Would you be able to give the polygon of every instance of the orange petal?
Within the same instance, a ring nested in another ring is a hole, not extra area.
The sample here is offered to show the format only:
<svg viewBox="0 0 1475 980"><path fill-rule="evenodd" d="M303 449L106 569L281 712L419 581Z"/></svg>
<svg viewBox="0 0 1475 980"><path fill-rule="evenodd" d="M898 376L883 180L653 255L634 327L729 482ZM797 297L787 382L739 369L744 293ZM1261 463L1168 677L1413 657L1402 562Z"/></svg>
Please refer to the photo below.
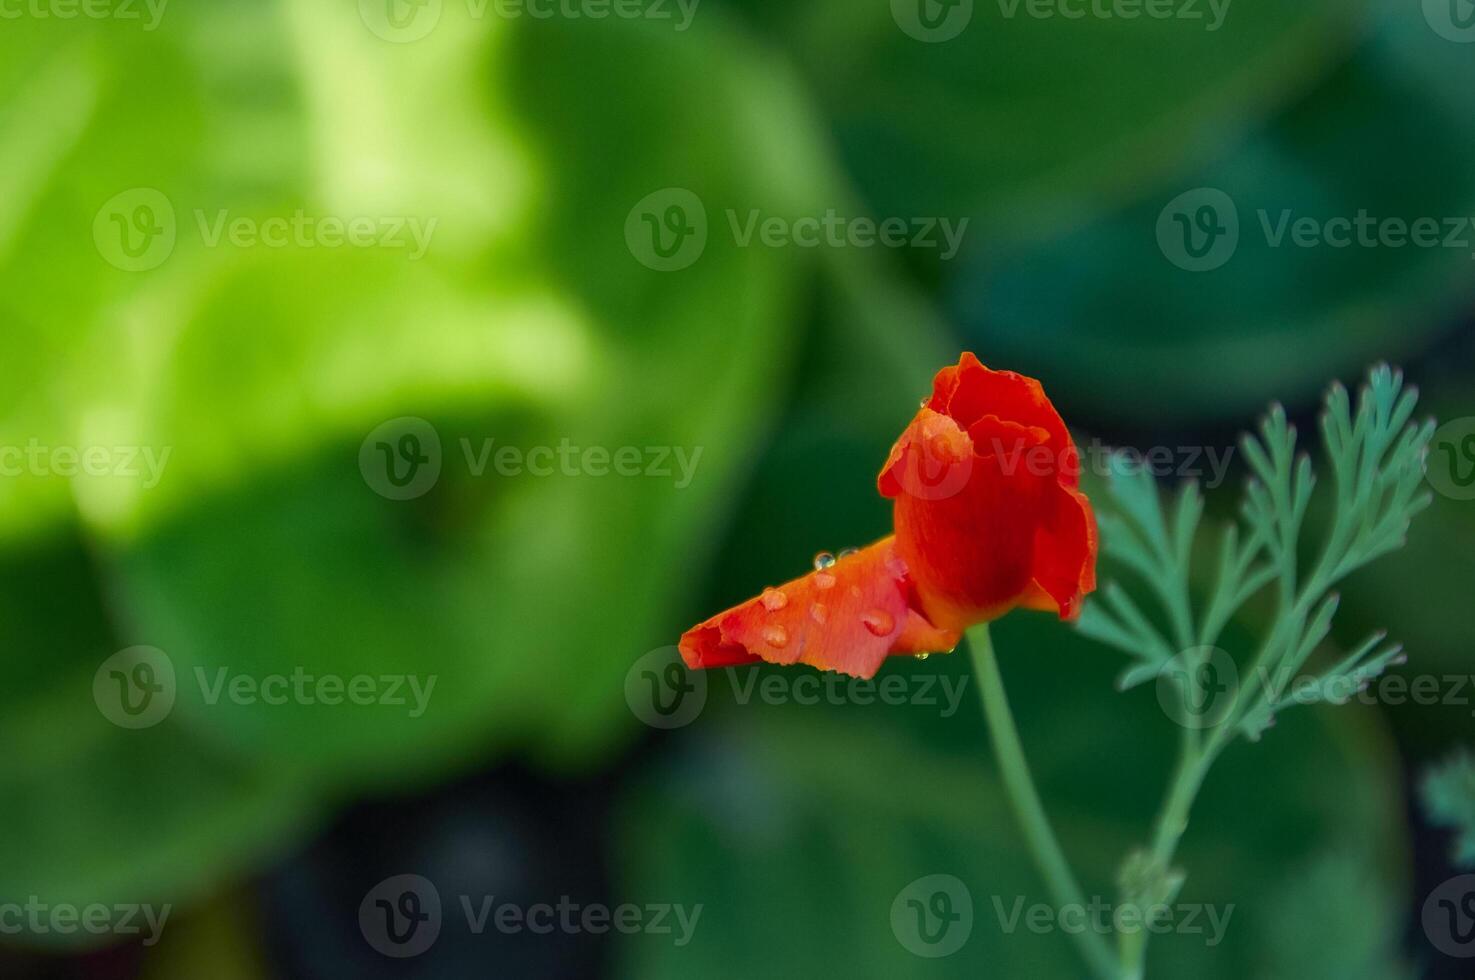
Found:
<svg viewBox="0 0 1475 980"><path fill-rule="evenodd" d="M951 650L960 639L957 633L937 629L913 606L914 596L905 566L895 558L893 538L887 538L834 564L764 593L706 621L684 634L678 646L688 666L697 669L764 661L787 665L799 663L864 678L873 677L887 656Z"/></svg>
<svg viewBox="0 0 1475 980"><path fill-rule="evenodd" d="M1052 501L1036 533L1033 590L1023 604L1030 608L1059 612L1061 619L1073 619L1079 614L1083 597L1096 589L1095 568L1098 545L1098 530L1091 505L1084 493L1068 487L1057 486L1052 494Z"/></svg>

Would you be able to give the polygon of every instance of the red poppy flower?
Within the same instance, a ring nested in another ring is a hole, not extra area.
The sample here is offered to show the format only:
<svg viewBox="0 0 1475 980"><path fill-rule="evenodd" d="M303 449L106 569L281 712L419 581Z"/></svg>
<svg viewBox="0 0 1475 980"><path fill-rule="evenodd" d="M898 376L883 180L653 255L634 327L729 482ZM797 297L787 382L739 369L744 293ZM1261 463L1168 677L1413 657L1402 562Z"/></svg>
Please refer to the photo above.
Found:
<svg viewBox="0 0 1475 980"><path fill-rule="evenodd" d="M935 379L933 394L898 440L878 478L880 494L894 501L894 535L720 614L685 633L678 646L689 668L710 668L757 662L800 663L866 678L873 676L887 656L952 650L967 627L997 618L1017 606L1056 612L1065 620L1078 615L1083 596L1094 589L1098 531L1089 501L1079 489L1079 457L1067 429L1037 381L1013 372L992 371L967 352L956 366L943 369Z"/></svg>

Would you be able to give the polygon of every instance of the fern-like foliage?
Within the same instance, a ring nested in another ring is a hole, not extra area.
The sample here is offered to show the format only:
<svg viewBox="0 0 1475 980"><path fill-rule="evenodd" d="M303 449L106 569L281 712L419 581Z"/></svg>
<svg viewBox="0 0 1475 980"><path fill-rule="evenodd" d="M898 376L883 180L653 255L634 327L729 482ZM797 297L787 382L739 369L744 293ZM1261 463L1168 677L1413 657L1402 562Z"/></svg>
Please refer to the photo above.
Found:
<svg viewBox="0 0 1475 980"><path fill-rule="evenodd" d="M1434 422L1412 423L1418 393L1404 387L1401 374L1381 365L1372 371L1353 411L1347 390L1339 384L1330 390L1320 424L1332 480L1327 492L1331 520L1317 550L1306 539L1306 516L1318 487L1310 457L1297 454L1297 433L1281 407L1274 406L1256 435L1247 435L1241 444L1253 476L1246 490L1240 521L1221 530L1214 544L1200 543L1204 501L1196 483L1189 483L1165 503L1151 474L1118 456L1111 464L1108 499L1099 507L1103 553L1144 578L1162 612L1163 629L1115 582L1107 583L1079 621L1083 633L1126 652L1132 662L1118 680L1124 690L1171 672L1184 705L1202 705L1209 694L1203 664L1233 617L1255 596L1273 586L1276 614L1253 659L1239 667L1240 681L1231 707L1214 725L1257 741L1282 709L1304 704L1346 701L1403 655L1379 633L1315 676L1299 676L1330 631L1339 599L1332 589L1349 574L1402 545L1412 517L1429 504L1430 495L1419 490ZM1212 547L1216 556L1211 588L1197 602L1192 588L1194 555Z"/></svg>
<svg viewBox="0 0 1475 980"><path fill-rule="evenodd" d="M1428 773L1421 784L1421 796L1430 821L1436 825L1450 828L1455 831L1456 837L1453 861L1461 867L1475 868L1475 756L1468 751L1462 750Z"/></svg>

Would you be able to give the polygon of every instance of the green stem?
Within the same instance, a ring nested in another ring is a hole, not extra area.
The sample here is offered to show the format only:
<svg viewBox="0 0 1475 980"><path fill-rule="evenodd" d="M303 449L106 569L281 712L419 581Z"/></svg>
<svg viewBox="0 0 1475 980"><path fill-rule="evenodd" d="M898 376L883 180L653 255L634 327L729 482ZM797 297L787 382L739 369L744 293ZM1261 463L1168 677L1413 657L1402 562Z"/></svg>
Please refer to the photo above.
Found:
<svg viewBox="0 0 1475 980"><path fill-rule="evenodd" d="M1048 820L1028 767L999 671L988 628L985 623L968 631L968 640L973 651L985 717L1010 804L1023 831L1030 851L1043 876L1050 895L1058 908L1070 905L1085 906L1083 894ZM1083 957L1094 974L1103 980L1120 980L1121 971L1105 937L1089 927L1073 934Z"/></svg>
<svg viewBox="0 0 1475 980"><path fill-rule="evenodd" d="M1183 835L1187 828L1190 814L1208 772L1226 743L1227 728L1216 728L1198 751L1184 750L1171 777L1167 796L1155 821L1149 853L1152 865L1166 875L1170 870ZM1124 979L1139 980L1144 976L1147 940L1145 931L1122 936L1119 948Z"/></svg>
<svg viewBox="0 0 1475 980"><path fill-rule="evenodd" d="M1201 753L1184 755L1174 773L1168 796L1155 824L1151 853L1154 864L1165 869L1169 868L1175 856L1178 845L1187 827L1190 812L1209 768L1217 754L1217 741L1211 741L1207 749Z"/></svg>

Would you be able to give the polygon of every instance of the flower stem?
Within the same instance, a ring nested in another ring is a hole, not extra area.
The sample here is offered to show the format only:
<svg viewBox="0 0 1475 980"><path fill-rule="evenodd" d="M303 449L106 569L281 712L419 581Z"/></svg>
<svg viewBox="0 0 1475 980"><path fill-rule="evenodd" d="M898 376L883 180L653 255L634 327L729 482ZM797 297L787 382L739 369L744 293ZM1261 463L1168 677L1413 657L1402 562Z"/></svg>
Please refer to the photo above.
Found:
<svg viewBox="0 0 1475 980"><path fill-rule="evenodd" d="M985 718L1010 804L1023 831L1030 851L1045 881L1047 889L1058 909L1068 905L1085 906L1083 894L1047 818L1027 763L1000 675L987 623L969 629L967 636L974 655ZM1118 980L1122 972L1105 937L1091 927L1073 933L1083 957L1094 974L1102 980Z"/></svg>

